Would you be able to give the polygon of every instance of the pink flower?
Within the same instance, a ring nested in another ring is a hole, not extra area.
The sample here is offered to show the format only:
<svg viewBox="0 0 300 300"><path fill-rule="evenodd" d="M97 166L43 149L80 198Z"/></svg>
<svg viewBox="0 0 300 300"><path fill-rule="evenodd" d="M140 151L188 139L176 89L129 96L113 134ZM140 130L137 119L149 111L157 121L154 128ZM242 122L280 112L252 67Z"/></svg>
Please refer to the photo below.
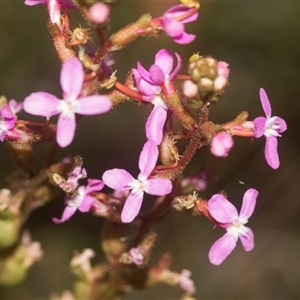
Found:
<svg viewBox="0 0 300 300"><path fill-rule="evenodd" d="M233 140L230 134L226 132L218 132L212 139L210 147L210 150L212 154L218 157L227 157L229 152L231 149L233 145Z"/></svg>
<svg viewBox="0 0 300 300"><path fill-rule="evenodd" d="M24 100L24 110L28 113L41 116L48 117L58 114L60 114L57 126L57 142L62 147L68 146L72 141L74 137L76 126L75 114L90 115L100 114L109 111L112 105L111 100L105 96L95 95L84 97L80 97L80 93L83 85L84 75L83 67L78 58L71 58L62 65L60 80L62 89L64 93L64 99L62 100L46 92L41 92L33 93Z"/></svg>
<svg viewBox="0 0 300 300"><path fill-rule="evenodd" d="M60 9L63 8L76 8L76 5L71 1L73 0L25 0L24 4L30 6L46 4L49 12L49 17L51 22L60 25L61 21L60 20Z"/></svg>
<svg viewBox="0 0 300 300"><path fill-rule="evenodd" d="M164 85L169 81L173 79L179 71L181 64L180 56L176 53L175 54L177 58L177 67L171 72L173 68L173 57L166 49L160 49L155 56L155 62L148 71L138 62L137 69L132 69L133 74L138 88L146 97L146 101L153 103L154 107L146 123L146 132L147 138L153 140L158 145L161 143L163 135L163 129L167 116L167 106L161 97L159 96Z"/></svg>
<svg viewBox="0 0 300 300"><path fill-rule="evenodd" d="M142 265L144 261L145 257L144 254L145 250L141 247L137 247L135 248L131 248L129 252L128 251L129 260L133 263L137 265Z"/></svg>
<svg viewBox="0 0 300 300"><path fill-rule="evenodd" d="M103 175L103 180L106 185L113 189L122 191L131 189L131 192L127 198L121 214L121 220L125 223L131 222L139 213L142 203L144 192L149 193L147 194L160 196L169 194L172 189L172 184L170 180L162 178L155 178L150 176L156 164L158 157L158 150L155 142L149 139L145 144L140 154L139 161L139 165L140 173L136 179L124 169L117 169L107 170Z"/></svg>
<svg viewBox="0 0 300 300"><path fill-rule="evenodd" d="M9 105L5 105L0 108L0 141L4 141L5 138L11 129L13 129L14 126L16 121L16 118Z"/></svg>
<svg viewBox="0 0 300 300"><path fill-rule="evenodd" d="M76 196L74 198L68 197L66 199L67 206L65 208L63 212L62 217L61 219L53 218L53 221L58 224L64 222L70 218L76 211L77 209L82 212L88 212L96 201L95 198L90 195L90 194L94 192L99 191L104 187L104 183L100 180L92 179L88 179L88 183L86 187L85 186L81 186L78 188Z"/></svg>
<svg viewBox="0 0 300 300"><path fill-rule="evenodd" d="M209 259L212 264L216 265L220 265L233 250L235 247L239 238L246 252L247 251L251 251L254 247L254 236L252 230L245 226L253 212L256 204L256 199L258 195L258 191L254 189L248 189L244 194L242 207L239 216L235 207L221 194L215 194L208 202L208 210L212 217L217 221L219 226L226 229L227 233L221 238L214 243L209 252Z"/></svg>
<svg viewBox="0 0 300 300"><path fill-rule="evenodd" d="M257 139L264 135L266 138L265 153L265 157L267 162L273 169L277 169L280 164L277 149L278 142L276 137L280 137L282 132L286 131L287 127L285 120L279 117L275 116L271 117L271 107L270 102L266 93L264 89L261 87L259 92L262 105L263 109L265 113L266 117L258 117L253 121L254 125L254 135Z"/></svg>
<svg viewBox="0 0 300 300"><path fill-rule="evenodd" d="M155 63L150 67L148 72L138 61L137 65L137 69L132 69L133 74L139 90L143 94L148 96L157 95L161 93L161 87L168 81L172 80L178 73L181 66L181 59L179 55L175 53L177 60L177 65L173 71L171 72L173 68L173 58L170 52L164 49L160 49L155 56Z"/></svg>
<svg viewBox="0 0 300 300"><path fill-rule="evenodd" d="M184 24L191 22L196 20L198 16L198 12L196 12L184 19L177 21L176 18L179 18L187 14L193 9L185 5L180 4L172 7L165 12L163 16L162 22L162 26L167 35L171 37L176 43L183 44L187 44L191 42L195 39L196 35L192 34L187 34L185 31Z"/></svg>
<svg viewBox="0 0 300 300"><path fill-rule="evenodd" d="M195 287L193 280L189 277L191 277L191 271L184 269L184 271L183 269L179 275L178 273L178 283L181 288L187 293L190 295L195 293L196 290Z"/></svg>

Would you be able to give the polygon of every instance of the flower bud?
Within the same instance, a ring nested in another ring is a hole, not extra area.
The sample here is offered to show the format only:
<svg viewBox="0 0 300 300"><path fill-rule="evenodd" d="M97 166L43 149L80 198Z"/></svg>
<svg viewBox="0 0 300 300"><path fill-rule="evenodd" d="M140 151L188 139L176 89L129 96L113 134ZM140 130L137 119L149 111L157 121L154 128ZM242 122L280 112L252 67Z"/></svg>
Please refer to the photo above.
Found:
<svg viewBox="0 0 300 300"><path fill-rule="evenodd" d="M204 191L206 188L208 183L214 176L212 168L208 166L204 166L195 174L191 176L185 178L181 181L181 185L183 194L185 194L192 193L194 190L198 192L200 191Z"/></svg>
<svg viewBox="0 0 300 300"><path fill-rule="evenodd" d="M219 132L212 138L210 150L212 154L218 157L227 157L229 152L233 145L233 140L230 134L226 132Z"/></svg>
<svg viewBox="0 0 300 300"><path fill-rule="evenodd" d="M176 147L176 142L168 133L164 133L162 141L160 145L159 146L159 156L161 161L163 165L168 165L175 164L180 158L180 154L179 156L177 145Z"/></svg>
<svg viewBox="0 0 300 300"><path fill-rule="evenodd" d="M204 99L209 95L209 101L217 101L220 95L224 91L228 84L229 66L226 62L218 61L211 57L199 57L198 59L190 61L189 68L189 72L191 79L198 87L199 101Z"/></svg>
<svg viewBox="0 0 300 300"><path fill-rule="evenodd" d="M11 250L9 253L0 259L0 285L7 286L11 286L16 285L20 283L25 279L27 272L29 268L33 263L41 258L43 253L39 242L32 242L30 235L28 231L24 231L21 239L19 245Z"/></svg>
<svg viewBox="0 0 300 300"><path fill-rule="evenodd" d="M182 88L184 96L188 98L195 98L197 96L198 92L198 86L190 80L185 80L183 83Z"/></svg>
<svg viewBox="0 0 300 300"><path fill-rule="evenodd" d="M15 244L17 241L19 237L19 233L21 226L21 216L17 217L7 210L3 211L5 212L1 212L0 217L0 249L5 249Z"/></svg>
<svg viewBox="0 0 300 300"><path fill-rule="evenodd" d="M106 4L99 2L97 2L90 7L88 11L88 15L87 15L90 21L94 23L99 24L105 23L108 19L110 13L110 9L109 8Z"/></svg>
<svg viewBox="0 0 300 300"><path fill-rule="evenodd" d="M195 61L191 62L189 65L189 74L191 75L191 79L196 83L202 78L208 78L214 80L217 75L217 61L211 57L201 57Z"/></svg>
<svg viewBox="0 0 300 300"><path fill-rule="evenodd" d="M229 64L223 61L219 61L217 64L217 68L218 76L223 76L227 78L229 77Z"/></svg>
<svg viewBox="0 0 300 300"><path fill-rule="evenodd" d="M214 90L216 93L220 93L224 91L227 86L228 82L228 79L224 76L218 76L214 81Z"/></svg>

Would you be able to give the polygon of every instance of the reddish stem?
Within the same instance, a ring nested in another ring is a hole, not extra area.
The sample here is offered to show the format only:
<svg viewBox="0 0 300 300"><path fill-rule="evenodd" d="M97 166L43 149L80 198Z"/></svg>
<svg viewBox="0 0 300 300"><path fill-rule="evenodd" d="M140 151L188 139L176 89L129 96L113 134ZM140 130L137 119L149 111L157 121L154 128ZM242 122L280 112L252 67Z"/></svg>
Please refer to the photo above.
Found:
<svg viewBox="0 0 300 300"><path fill-rule="evenodd" d="M253 128L247 127L242 126L244 125L238 125L234 122L230 122L222 125L224 129L228 130L232 136L249 137L254 137L254 135Z"/></svg>
<svg viewBox="0 0 300 300"><path fill-rule="evenodd" d="M191 76L189 75L179 75L175 76L175 79L182 80L187 80L191 79Z"/></svg>
<svg viewBox="0 0 300 300"><path fill-rule="evenodd" d="M44 123L30 122L32 121L18 120L16 121L17 125L23 125L38 126L47 126L49 124L50 118L47 118L46 122Z"/></svg>
<svg viewBox="0 0 300 300"><path fill-rule="evenodd" d="M145 96L140 93L124 85L119 82L115 82L114 87L115 85L115 88L124 94L128 96L134 100L141 101L145 101Z"/></svg>

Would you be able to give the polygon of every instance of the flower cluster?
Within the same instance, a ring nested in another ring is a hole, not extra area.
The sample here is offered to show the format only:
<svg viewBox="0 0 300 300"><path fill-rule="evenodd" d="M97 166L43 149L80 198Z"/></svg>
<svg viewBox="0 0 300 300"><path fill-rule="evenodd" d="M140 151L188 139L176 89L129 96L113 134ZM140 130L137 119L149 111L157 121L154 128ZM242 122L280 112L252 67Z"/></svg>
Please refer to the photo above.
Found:
<svg viewBox="0 0 300 300"><path fill-rule="evenodd" d="M234 144L233 136L253 138L266 137L265 156L267 163L274 169L279 168L278 139L287 128L285 119L272 115L270 102L264 89L260 87L259 94L265 116L259 116L252 121L248 120L248 112L243 111L234 119L222 124L216 124L212 121L211 112L220 99L229 83L229 65L210 56L202 57L197 53L190 57L186 74L178 74L182 66L182 58L177 52L172 53L166 49L159 49L154 57L154 62L147 70L139 60L123 82L119 82L113 69L112 51L121 49L141 36L155 36L163 32L176 43L183 45L193 42L197 35L186 32L185 25L198 19L200 4L195 0L180 0L181 4L171 7L158 18L154 18L149 14L142 15L137 21L126 26L107 38L114 1L99 2L63 0L24 0L27 6L46 4L49 14L48 29L58 56L62 63L60 75L62 98L43 91L32 93L21 102L0 99L0 141L6 141L19 167L18 175L8 176L8 186L0 190L0 212L13 226L14 233L8 232L4 238L0 238L0 261L6 263L4 257L14 247L26 246L26 266L30 265L41 256L40 246L20 238L21 227L30 212L54 198L59 191L65 194L65 206L60 218L53 218L54 223L59 224L69 220L77 211L107 218L102 234L102 247L109 263L92 267L90 260L96 254L89 248L81 254L76 253L71 262L71 267L78 278L78 286L85 287L74 298L88 299L92 290L95 298L117 298L132 287L150 285L161 282L181 287L186 294L182 297L189 298L196 291L189 269L180 273L170 272L170 255L163 255L156 267L148 266L157 234L150 228L168 214L171 208L196 216L202 215L227 232L210 247L208 258L212 265L220 265L234 249L239 239L246 252L254 249L254 234L247 224L255 209L258 191L252 187L245 192L240 213L225 196L225 192L215 194L208 200L200 198L197 193L205 190L213 176L212 168L206 166L193 176L185 176L185 169L200 148L207 146L212 154L218 157L227 157ZM139 175L134 176L124 169L116 168L101 171L102 179L88 178L81 156L68 157L59 162L55 159L56 150L69 146L74 141L77 124L85 116L103 114L126 101L149 105L153 108L144 125L145 139L138 160ZM48 159L38 172L34 171L32 143L55 142L49 153ZM77 27L71 32L68 11L69 7L78 9L88 23L86 28ZM21 109L30 114L47 118L40 123L17 119L16 115ZM142 210L145 194L156 196L150 211ZM135 232L129 237L126 224L134 221ZM90 34L93 30L99 41L93 48ZM105 192L109 187L113 192Z"/></svg>

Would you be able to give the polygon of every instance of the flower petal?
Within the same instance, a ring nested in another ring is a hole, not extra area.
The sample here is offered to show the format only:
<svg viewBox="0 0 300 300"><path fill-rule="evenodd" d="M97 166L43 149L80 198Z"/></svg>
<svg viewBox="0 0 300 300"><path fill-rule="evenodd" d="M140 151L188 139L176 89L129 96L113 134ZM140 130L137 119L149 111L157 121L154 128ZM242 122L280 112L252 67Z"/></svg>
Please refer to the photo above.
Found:
<svg viewBox="0 0 300 300"><path fill-rule="evenodd" d="M200 13L196 12L193 14L181 21L183 23L187 23L192 22L196 20L198 18L199 14Z"/></svg>
<svg viewBox="0 0 300 300"><path fill-rule="evenodd" d="M90 210L92 206L96 201L94 197L89 196L85 196L81 204L79 205L78 210L84 213L86 213L86 212L90 211Z"/></svg>
<svg viewBox="0 0 300 300"><path fill-rule="evenodd" d="M75 112L84 115L92 115L104 113L110 110L112 106L112 101L107 97L105 96L95 95L93 96L89 96L78 99L78 107Z"/></svg>
<svg viewBox="0 0 300 300"><path fill-rule="evenodd" d="M259 138L263 136L265 132L265 127L267 119L264 117L258 117L254 119L253 123L254 127L253 132L255 138Z"/></svg>
<svg viewBox="0 0 300 300"><path fill-rule="evenodd" d="M255 208L256 203L256 199L258 195L258 191L255 189L248 189L245 193L243 199L242 207L240 212L239 217L248 220L249 218L252 214Z"/></svg>
<svg viewBox="0 0 300 300"><path fill-rule="evenodd" d="M128 223L132 221L138 214L140 210L142 204L143 196L144 193L139 193L138 195L134 194L131 193L126 200L121 215L121 219L123 223Z"/></svg>
<svg viewBox="0 0 300 300"><path fill-rule="evenodd" d="M158 150L157 146L155 142L151 140L148 140L144 145L139 158L139 168L141 172L140 175L144 175L147 179L155 167L158 157Z"/></svg>
<svg viewBox="0 0 300 300"><path fill-rule="evenodd" d="M76 212L77 208L76 206L69 206L67 205L64 210L62 215L61 219L53 218L53 222L57 224L59 224L66 221L67 220Z"/></svg>
<svg viewBox="0 0 300 300"><path fill-rule="evenodd" d="M7 129L11 129L14 127L16 120L16 118L12 111L10 106L9 105L5 105L0 108L0 121L4 121L5 125L4 127ZM1 126L1 122L0 124Z"/></svg>
<svg viewBox="0 0 300 300"><path fill-rule="evenodd" d="M59 1L55 0L48 0L47 2L47 6L49 14L50 21L53 23L60 24L60 15L61 3Z"/></svg>
<svg viewBox="0 0 300 300"><path fill-rule="evenodd" d="M59 113L58 107L61 100L60 100L53 95L50 94L45 92L36 92L38 93L33 93L27 97L25 99L23 105L24 110L28 113L35 115L47 117L52 116Z"/></svg>
<svg viewBox="0 0 300 300"><path fill-rule="evenodd" d="M163 129L167 116L167 110L161 106L155 105L147 120L146 125L146 135L149 140L153 140L156 144L157 145L161 144L163 136Z"/></svg>
<svg viewBox="0 0 300 300"><path fill-rule="evenodd" d="M146 187L145 188L145 192L151 195L161 196L166 195L170 193L172 189L172 183L170 180L163 178L151 178L146 182L148 183Z"/></svg>
<svg viewBox="0 0 300 300"><path fill-rule="evenodd" d="M60 81L62 89L65 94L64 97L67 98L77 99L81 91L83 83L84 77L84 72L82 64L78 58L74 57L69 59L65 62L63 63L61 71Z"/></svg>
<svg viewBox="0 0 300 300"><path fill-rule="evenodd" d="M162 25L164 30L167 35L173 38L177 37L183 34L184 30L184 25L181 23L173 19L168 17L164 17L162 20Z"/></svg>
<svg viewBox="0 0 300 300"><path fill-rule="evenodd" d="M137 63L137 69L142 78L143 78L149 82L149 83L153 83L151 79L150 74L138 61Z"/></svg>
<svg viewBox="0 0 300 300"><path fill-rule="evenodd" d="M246 236L242 235L239 235L239 237L243 246L244 250L248 252L252 250L254 247L254 236L253 232L250 228L246 227L247 229L247 234Z"/></svg>
<svg viewBox="0 0 300 300"><path fill-rule="evenodd" d="M176 67L170 75L169 78L169 80L173 79L175 77L179 71L181 67L182 63L181 57L180 57L178 53L175 52L175 55L177 59L177 63Z"/></svg>
<svg viewBox="0 0 300 300"><path fill-rule="evenodd" d="M284 119L283 119L279 117L277 117L277 122L279 125L279 127L278 132L281 133L287 130L287 125Z"/></svg>
<svg viewBox="0 0 300 300"><path fill-rule="evenodd" d="M236 246L237 241L228 233L226 233L223 237L216 241L212 246L209 252L209 259L212 264L216 265L220 265L227 257L233 250Z"/></svg>
<svg viewBox="0 0 300 300"><path fill-rule="evenodd" d="M259 92L260 98L262 105L264 111L267 118L270 118L271 116L271 107L270 102L266 93L264 89L262 88L260 88Z"/></svg>
<svg viewBox="0 0 300 300"><path fill-rule="evenodd" d="M152 84L147 81L143 79L142 79L139 84L138 87L141 93L142 93L147 96L149 96L156 95L161 93L161 87L155 84Z"/></svg>
<svg viewBox="0 0 300 300"><path fill-rule="evenodd" d="M47 4L48 1L46 0L25 0L24 4L30 6L38 5Z"/></svg>
<svg viewBox="0 0 300 300"><path fill-rule="evenodd" d="M177 5L175 5L168 9L164 14L164 16L166 16L170 18L175 19L182 16L182 15L186 15L192 8L188 7L187 5L179 4ZM195 13L184 19L179 22L185 23L195 21L198 17L198 12L195 12Z"/></svg>
<svg viewBox="0 0 300 300"><path fill-rule="evenodd" d="M234 219L238 218L238 213L236 209L233 204L228 201L223 195L219 194L216 194L212 196L212 197L208 202L208 209L213 218L217 221L224 224L228 223L232 223Z"/></svg>
<svg viewBox="0 0 300 300"><path fill-rule="evenodd" d="M280 164L277 149L278 142L276 137L272 136L266 138L265 152L265 156L266 160L270 167L274 168L272 169L276 169L278 168Z"/></svg>
<svg viewBox="0 0 300 300"><path fill-rule="evenodd" d="M142 77L138 70L133 68L132 71L132 73L136 82L136 84L140 92L147 96L153 95L154 94L158 91L160 94L161 88L155 85L151 84L142 78Z"/></svg>
<svg viewBox="0 0 300 300"><path fill-rule="evenodd" d="M179 44L188 44L195 40L196 36L195 34L189 34L185 32L182 33L182 34L173 38L174 42L175 42Z"/></svg>
<svg viewBox="0 0 300 300"><path fill-rule="evenodd" d="M165 76L161 68L155 64L150 67L149 71L151 79L154 83L154 84L159 85L163 84L165 80Z"/></svg>
<svg viewBox="0 0 300 300"><path fill-rule="evenodd" d="M117 168L105 171L102 177L103 182L108 186L113 189L118 190L125 190L129 189L128 184L133 181L135 180L130 173L123 169L115 169Z"/></svg>
<svg viewBox="0 0 300 300"><path fill-rule="evenodd" d="M102 190L102 189L104 186L104 182L102 180L94 179L88 179L88 183L85 190L86 194L87 194L98 191Z"/></svg>
<svg viewBox="0 0 300 300"><path fill-rule="evenodd" d="M72 141L74 137L76 128L75 115L73 114L69 115L65 115L61 114L58 119L57 128L57 142L61 148L68 146Z"/></svg>
<svg viewBox="0 0 300 300"><path fill-rule="evenodd" d="M165 75L169 75L173 67L173 58L170 52L164 49L162 49L156 53L155 58L155 65L159 66Z"/></svg>

